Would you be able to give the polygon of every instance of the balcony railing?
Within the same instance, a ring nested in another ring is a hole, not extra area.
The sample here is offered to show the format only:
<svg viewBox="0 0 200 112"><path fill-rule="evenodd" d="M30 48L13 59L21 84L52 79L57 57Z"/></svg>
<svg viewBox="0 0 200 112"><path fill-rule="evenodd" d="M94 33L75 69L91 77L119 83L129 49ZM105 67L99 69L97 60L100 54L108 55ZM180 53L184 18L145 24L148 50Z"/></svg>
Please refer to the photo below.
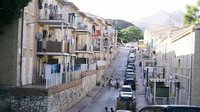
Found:
<svg viewBox="0 0 200 112"><path fill-rule="evenodd" d="M100 51L100 46L93 46L93 51Z"/></svg>
<svg viewBox="0 0 200 112"><path fill-rule="evenodd" d="M92 25L88 23L77 22L79 23L76 24L77 30L85 30L92 31Z"/></svg>
<svg viewBox="0 0 200 112"><path fill-rule="evenodd" d="M64 20L68 21L68 14L49 14L49 19L52 20Z"/></svg>
<svg viewBox="0 0 200 112"><path fill-rule="evenodd" d="M84 72L91 70L96 70L96 63L92 64L81 64L81 71Z"/></svg>
<svg viewBox="0 0 200 112"><path fill-rule="evenodd" d="M76 48L76 50L79 51L87 51L87 45L78 45L77 43Z"/></svg>
<svg viewBox="0 0 200 112"><path fill-rule="evenodd" d="M37 52L54 52L65 53L69 53L69 49L68 44L66 41L59 42L53 41L38 41L37 46Z"/></svg>
<svg viewBox="0 0 200 112"><path fill-rule="evenodd" d="M34 79L32 84L28 86L34 86L38 88L45 88L47 89L51 87L66 83L76 80L81 79L81 70L76 70L78 71L72 71L68 72L58 73L48 74L48 76L40 75L35 75Z"/></svg>

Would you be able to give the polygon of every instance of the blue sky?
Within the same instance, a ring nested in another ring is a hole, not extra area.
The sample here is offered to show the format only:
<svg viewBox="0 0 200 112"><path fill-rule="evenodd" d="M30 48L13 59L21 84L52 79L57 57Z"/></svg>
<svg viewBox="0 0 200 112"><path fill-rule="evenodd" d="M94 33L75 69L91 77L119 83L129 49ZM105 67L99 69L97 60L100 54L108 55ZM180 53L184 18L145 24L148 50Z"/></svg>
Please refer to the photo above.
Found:
<svg viewBox="0 0 200 112"><path fill-rule="evenodd" d="M186 10L185 11L186 4L192 5L196 5L197 0L68 0L71 1L82 11L94 14L105 18L112 19L121 19L129 21L137 20L147 16L149 16L156 13L160 11L164 11L169 12L176 11L181 10L179 11L185 12Z"/></svg>

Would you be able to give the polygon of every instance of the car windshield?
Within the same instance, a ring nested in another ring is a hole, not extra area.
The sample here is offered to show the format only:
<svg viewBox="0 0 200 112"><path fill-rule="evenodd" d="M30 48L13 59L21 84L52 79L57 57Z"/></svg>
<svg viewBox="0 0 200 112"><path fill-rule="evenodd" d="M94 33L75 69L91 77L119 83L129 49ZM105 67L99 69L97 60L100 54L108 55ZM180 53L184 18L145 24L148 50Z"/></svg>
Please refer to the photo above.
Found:
<svg viewBox="0 0 200 112"><path fill-rule="evenodd" d="M131 92L131 89L129 88L122 88L121 91L124 92Z"/></svg>

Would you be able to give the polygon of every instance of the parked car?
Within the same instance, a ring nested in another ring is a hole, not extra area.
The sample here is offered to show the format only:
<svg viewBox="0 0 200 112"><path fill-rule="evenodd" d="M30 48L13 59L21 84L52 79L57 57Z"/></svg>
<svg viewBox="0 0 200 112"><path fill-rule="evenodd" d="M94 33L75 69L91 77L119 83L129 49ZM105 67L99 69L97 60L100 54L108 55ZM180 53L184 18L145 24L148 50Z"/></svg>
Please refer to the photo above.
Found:
<svg viewBox="0 0 200 112"><path fill-rule="evenodd" d="M127 73L128 72L134 72L134 70L132 69L126 69L126 75Z"/></svg>
<svg viewBox="0 0 200 112"><path fill-rule="evenodd" d="M126 75L124 79L125 81L127 78L131 78L135 80L135 78L136 80L135 75Z"/></svg>
<svg viewBox="0 0 200 112"><path fill-rule="evenodd" d="M127 69L131 69L135 70L135 66L129 65L128 64Z"/></svg>
<svg viewBox="0 0 200 112"><path fill-rule="evenodd" d="M200 107L185 105L150 105L152 106L147 106L141 109L139 112L200 112Z"/></svg>
<svg viewBox="0 0 200 112"><path fill-rule="evenodd" d="M132 89L130 85L123 85L120 91L119 90L119 94L120 98L122 95L132 95L133 98L133 93Z"/></svg>
<svg viewBox="0 0 200 112"><path fill-rule="evenodd" d="M131 78L126 78L126 80L124 80L124 85L131 85L133 91L137 90L136 89L135 84L135 80Z"/></svg>
<svg viewBox="0 0 200 112"><path fill-rule="evenodd" d="M127 62L127 64L132 63L134 63L136 61L132 59L128 59Z"/></svg>
<svg viewBox="0 0 200 112"><path fill-rule="evenodd" d="M135 66L135 64L133 63L128 63L127 66L130 65L131 66Z"/></svg>
<svg viewBox="0 0 200 112"><path fill-rule="evenodd" d="M130 50L129 53L135 53L135 50Z"/></svg>
<svg viewBox="0 0 200 112"><path fill-rule="evenodd" d="M116 110L116 112L131 112L133 111L127 110Z"/></svg>
<svg viewBox="0 0 200 112"><path fill-rule="evenodd" d="M115 109L117 112L135 112L136 108L136 106L135 97L131 97L133 96L131 95L124 94L122 95L119 97L118 97L116 102ZM119 110L130 110L128 111L117 111Z"/></svg>
<svg viewBox="0 0 200 112"><path fill-rule="evenodd" d="M134 75L135 76L134 70L133 72L126 72L125 76L130 75Z"/></svg>

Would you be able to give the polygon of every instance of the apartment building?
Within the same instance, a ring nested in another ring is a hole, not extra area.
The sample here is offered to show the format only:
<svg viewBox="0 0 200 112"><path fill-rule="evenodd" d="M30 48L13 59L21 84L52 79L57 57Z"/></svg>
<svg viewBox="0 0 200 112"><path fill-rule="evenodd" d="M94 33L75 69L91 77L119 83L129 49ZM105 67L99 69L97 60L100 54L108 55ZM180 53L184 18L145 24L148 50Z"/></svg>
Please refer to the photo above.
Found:
<svg viewBox="0 0 200 112"><path fill-rule="evenodd" d="M36 111L65 111L70 108L87 95L88 92L99 82L107 67L110 63L117 52L117 33L110 22L104 18L82 12L74 3L66 0L41 0L37 2L33 0L24 8L24 16L13 24L5 28L5 36L2 37L0 62L4 64L1 67L0 81L2 94L0 98L0 107L4 107L1 111L9 109L12 111L25 111L29 110Z"/></svg>
<svg viewBox="0 0 200 112"><path fill-rule="evenodd" d="M2 65L1 64L0 75L0 84L3 85L14 86L18 86L32 83L32 76L34 72L33 67L34 67L35 53L35 48L36 50L35 43L36 39L34 37L36 25L31 23L33 23L37 20L36 18L37 11L36 13L35 5L36 5L35 1L31 1L24 9L23 16L21 19L17 20L11 25L7 26L4 31L5 33L1 38L1 44L0 61Z"/></svg>
<svg viewBox="0 0 200 112"><path fill-rule="evenodd" d="M157 68L159 68L159 66L163 66L162 71L164 73L161 73L161 69L157 71L159 77L157 77L158 79L163 80L166 87L169 87L169 97L167 101L168 104L194 105L199 106L199 92L198 88L199 82L199 62L199 49L198 51L199 43L198 45L199 37L199 27L198 29L199 24L196 24L189 27L180 28L176 29L171 29L163 34L161 37L155 39L154 44L154 48L156 56ZM164 32L164 29L160 30Z"/></svg>
<svg viewBox="0 0 200 112"><path fill-rule="evenodd" d="M0 95L1 93L0 100L0 111L7 111L9 108L10 87L14 87L16 86L20 87L24 85L32 84L33 79L32 78L35 71L34 71L36 63L35 64L36 56L36 41L35 37L36 29L37 25L35 23L37 20L37 10L35 9L36 5L36 1L32 1L28 3L28 5L23 9L22 13L22 17L20 19L16 20L11 24L5 27L4 30L4 35L0 36L1 40L0 44L1 48L0 53L0 62L1 64L0 69Z"/></svg>

